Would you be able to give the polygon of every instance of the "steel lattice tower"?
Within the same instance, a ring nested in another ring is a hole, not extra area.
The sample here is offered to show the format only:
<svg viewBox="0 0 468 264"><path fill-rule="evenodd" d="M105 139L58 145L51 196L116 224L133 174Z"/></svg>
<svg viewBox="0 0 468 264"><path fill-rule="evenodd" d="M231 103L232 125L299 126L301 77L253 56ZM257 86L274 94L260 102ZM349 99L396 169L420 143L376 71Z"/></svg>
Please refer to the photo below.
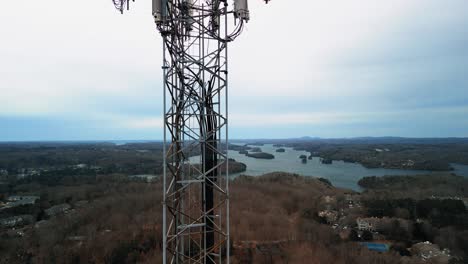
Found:
<svg viewBox="0 0 468 264"><path fill-rule="evenodd" d="M162 12L162 21L158 26L164 41L164 59L163 64L165 92L165 123L166 127L165 142L170 138L170 143L165 150L164 213L164 244L165 250L163 258L171 263L220 263L224 257L229 255L229 185L227 169L227 126L228 122L227 109L228 70L227 57L227 45L230 40L227 30L227 3L222 4L218 1L168 1L167 13ZM189 158L199 154L199 159ZM239 33L242 26L242 22L238 27Z"/></svg>
<svg viewBox="0 0 468 264"><path fill-rule="evenodd" d="M153 0L153 16L164 43L163 47L164 127L163 228L163 263L229 263L230 247L229 227L228 132L228 43L232 41L241 33L244 23L250 18L246 0ZM116 7L122 12L129 4L129 0L113 0Z"/></svg>

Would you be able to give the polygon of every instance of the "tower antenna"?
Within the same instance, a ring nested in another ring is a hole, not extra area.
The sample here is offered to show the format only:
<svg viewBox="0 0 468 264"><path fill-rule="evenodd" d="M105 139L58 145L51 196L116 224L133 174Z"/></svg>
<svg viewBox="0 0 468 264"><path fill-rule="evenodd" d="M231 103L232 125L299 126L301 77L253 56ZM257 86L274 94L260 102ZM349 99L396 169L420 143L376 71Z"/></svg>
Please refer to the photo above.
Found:
<svg viewBox="0 0 468 264"><path fill-rule="evenodd" d="M228 118L228 44L241 34L245 24L250 18L247 0L152 0L153 7L152 12L157 28L163 40L164 133L163 202L163 263L198 263L209 264L230 262L229 197ZM122 13L129 5L129 0L113 0L115 7Z"/></svg>

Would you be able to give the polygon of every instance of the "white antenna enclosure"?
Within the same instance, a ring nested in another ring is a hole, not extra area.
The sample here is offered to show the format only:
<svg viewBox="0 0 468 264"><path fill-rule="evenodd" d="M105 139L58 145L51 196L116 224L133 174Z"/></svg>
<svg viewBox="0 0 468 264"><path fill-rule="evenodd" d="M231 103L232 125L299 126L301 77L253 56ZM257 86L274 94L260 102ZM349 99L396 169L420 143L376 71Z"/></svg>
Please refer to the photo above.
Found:
<svg viewBox="0 0 468 264"><path fill-rule="evenodd" d="M235 17L239 19L244 20L247 22L249 21L250 17L248 6L248 0L234 0L234 13Z"/></svg>

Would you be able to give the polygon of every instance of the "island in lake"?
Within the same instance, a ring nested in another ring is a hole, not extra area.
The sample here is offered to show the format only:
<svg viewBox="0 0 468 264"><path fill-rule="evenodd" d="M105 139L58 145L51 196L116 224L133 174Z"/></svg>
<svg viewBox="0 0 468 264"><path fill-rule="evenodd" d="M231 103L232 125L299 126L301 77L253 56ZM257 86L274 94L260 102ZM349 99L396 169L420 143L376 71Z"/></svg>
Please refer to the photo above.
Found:
<svg viewBox="0 0 468 264"><path fill-rule="evenodd" d="M252 152L258 153L263 151L262 150L260 147L259 147L254 147L249 150Z"/></svg>
<svg viewBox="0 0 468 264"><path fill-rule="evenodd" d="M258 152L256 153L250 153L244 154L248 157L250 157L260 159L273 159L276 157L273 155L268 153L262 152Z"/></svg>

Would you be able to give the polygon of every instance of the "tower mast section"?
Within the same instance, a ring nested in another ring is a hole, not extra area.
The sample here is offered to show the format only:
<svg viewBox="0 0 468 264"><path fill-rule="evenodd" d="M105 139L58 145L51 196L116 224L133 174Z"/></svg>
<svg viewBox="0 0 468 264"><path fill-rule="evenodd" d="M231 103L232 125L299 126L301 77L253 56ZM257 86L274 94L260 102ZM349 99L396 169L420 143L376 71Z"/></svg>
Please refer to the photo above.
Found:
<svg viewBox="0 0 468 264"><path fill-rule="evenodd" d="M227 55L228 44L241 34L245 22L249 20L248 0L152 0L153 7L152 14L163 40L164 128L163 209L163 263L200 263L204 264L229 263L230 246L229 225L228 120L228 60ZM115 7L122 12L129 7L129 0L113 0Z"/></svg>

